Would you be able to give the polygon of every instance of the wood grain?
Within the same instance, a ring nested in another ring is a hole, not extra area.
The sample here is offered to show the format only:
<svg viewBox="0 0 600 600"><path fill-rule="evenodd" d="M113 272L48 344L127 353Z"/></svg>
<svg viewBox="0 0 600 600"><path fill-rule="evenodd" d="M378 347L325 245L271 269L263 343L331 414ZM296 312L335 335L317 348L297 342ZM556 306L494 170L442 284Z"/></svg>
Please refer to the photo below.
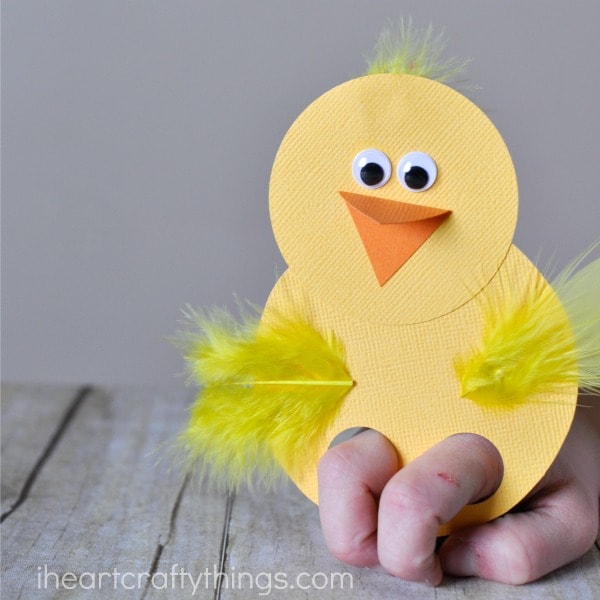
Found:
<svg viewBox="0 0 600 600"><path fill-rule="evenodd" d="M321 536L317 508L289 482L276 492L250 492L244 488L235 497L204 488L197 481L184 479L166 450L182 426L192 397L190 391L177 389L105 388L5 385L2 391L2 510L2 594L7 599L30 598L198 598L216 600L239 598L392 598L453 600L458 598L523 599L555 598L595 600L600 597L600 549L595 545L584 557L535 583L517 588L475 579L448 578L437 590L405 582L373 570L350 568L330 557Z"/></svg>
<svg viewBox="0 0 600 600"><path fill-rule="evenodd" d="M36 474L36 465L40 467L52 451L52 441L60 436L61 428L66 427L77 407L77 396L80 390L76 387L14 386L7 385L2 388L1 452L3 465L1 511L4 519L26 493Z"/></svg>

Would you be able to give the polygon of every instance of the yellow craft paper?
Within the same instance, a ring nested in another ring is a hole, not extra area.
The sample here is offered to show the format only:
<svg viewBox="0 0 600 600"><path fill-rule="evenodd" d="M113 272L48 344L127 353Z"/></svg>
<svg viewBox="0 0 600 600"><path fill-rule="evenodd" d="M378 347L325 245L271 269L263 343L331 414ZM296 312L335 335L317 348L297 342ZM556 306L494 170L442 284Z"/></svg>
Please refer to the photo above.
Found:
<svg viewBox="0 0 600 600"><path fill-rule="evenodd" d="M494 443L504 459L505 475L501 487L488 501L465 508L441 533L466 525L487 521L509 510L533 488L553 461L569 429L575 409L577 389L544 397L545 402L530 402L511 410L488 409L461 398L453 361L478 345L481 338L481 314L477 294L501 295L509 281L517 298L540 273L511 243L517 216L518 193L513 164L502 138L484 113L459 93L439 83L419 77L393 74L368 76L344 83L321 96L300 115L282 142L273 167L270 189L271 218L276 238L289 267L272 292L263 317L268 320L275 312L301 314L322 332L333 331L346 347L348 368L356 384L346 398L336 420L318 447L307 448L303 469L290 475L307 496L317 502L316 464L338 432L362 425L382 432L395 446L404 465L450 435L462 432L479 433ZM342 195L344 191L453 212L384 285L380 286ZM416 194L403 188L394 174L384 186L373 190L360 186L352 176L352 159L366 148L375 148L387 154L394 168L405 154L416 151L428 153L437 164L438 178L432 188Z"/></svg>
<svg viewBox="0 0 600 600"><path fill-rule="evenodd" d="M395 324L426 321L451 311L466 302L493 277L509 250L516 222L518 198L515 172L507 148L495 128L483 112L461 94L440 83L410 75L382 74L354 79L330 90L310 105L293 124L279 148L273 167L270 185L271 220L278 245L289 267L308 289L346 314L368 321ZM453 211L451 215L393 278L380 288L340 190ZM378 148L391 159L394 170L402 157L412 151L426 152L436 161L438 172L436 183L425 192L415 193L402 188L394 172L386 186L369 191L354 181L351 170L353 158L366 148Z"/></svg>
<svg viewBox="0 0 600 600"><path fill-rule="evenodd" d="M423 323L393 326L356 320L311 296L290 269L281 278L270 296L264 316L298 307L319 331L334 331L345 344L348 370L356 383L345 399L338 416L319 446L306 449L302 471L289 474L306 496L318 503L316 464L336 435L352 427L370 427L383 433L396 447L402 464L406 464L448 436L466 431L487 437L498 449L504 462L504 479L498 491L487 501L466 508L439 532L444 534L463 526L486 522L510 510L537 484L555 458L568 432L574 413L577 395L576 386L563 393L544 396L510 410L485 408L460 397L460 386L454 371L454 359L472 348L481 338L481 312L476 299L445 316ZM524 288L538 274L535 268L517 248L513 247L499 275L482 293L500 296L507 279Z"/></svg>

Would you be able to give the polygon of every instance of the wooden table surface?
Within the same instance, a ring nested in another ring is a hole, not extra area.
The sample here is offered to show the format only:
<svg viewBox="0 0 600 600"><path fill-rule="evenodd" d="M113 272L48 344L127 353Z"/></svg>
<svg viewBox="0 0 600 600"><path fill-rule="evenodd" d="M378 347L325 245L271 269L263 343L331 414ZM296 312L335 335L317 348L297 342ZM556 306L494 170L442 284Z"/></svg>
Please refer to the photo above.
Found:
<svg viewBox="0 0 600 600"><path fill-rule="evenodd" d="M253 494L245 490L232 497L199 487L196 482L183 479L167 449L184 423L193 392L187 389L104 388L55 386L3 385L2 394L2 597L7 600L38 598L189 598L216 599L273 597L277 598L436 599L600 599L600 547L597 543L584 557L535 583L517 588L471 578L446 578L442 586L436 589L405 582L372 570L346 567L328 555L321 535L316 507L290 484L277 492Z"/></svg>

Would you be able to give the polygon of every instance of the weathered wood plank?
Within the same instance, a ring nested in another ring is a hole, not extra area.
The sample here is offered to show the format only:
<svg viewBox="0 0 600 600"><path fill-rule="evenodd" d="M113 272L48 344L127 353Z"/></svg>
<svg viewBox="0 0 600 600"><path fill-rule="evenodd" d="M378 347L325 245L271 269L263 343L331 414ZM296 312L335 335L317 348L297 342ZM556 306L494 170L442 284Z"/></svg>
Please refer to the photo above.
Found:
<svg viewBox="0 0 600 600"><path fill-rule="evenodd" d="M373 570L349 568L329 556L320 531L317 508L289 483L278 492L253 494L244 489L228 504L224 495L183 481L167 459L155 464L163 452L154 450L173 438L183 424L192 394L179 390L151 390L137 389L94 390L83 400L37 474L27 497L2 524L3 591L6 598L138 598L142 600L191 598L214 599L278 597L292 600L305 597L378 599L387 598L428 599L491 598L536 600L541 597L595 600L600 596L600 551L596 546L578 561L530 585L517 588L473 579L448 579L436 590L398 580ZM3 404L3 451L3 479L11 483L7 489L19 489L62 421L78 390L74 388L8 388ZM68 579L57 590L54 572L59 578L70 572L81 580Z"/></svg>
<svg viewBox="0 0 600 600"><path fill-rule="evenodd" d="M3 467L1 494L1 513L5 514L17 502L30 475L47 450L53 436L56 432L77 395L78 386L39 386L2 384L2 397L1 450Z"/></svg>
<svg viewBox="0 0 600 600"><path fill-rule="evenodd" d="M165 460L156 465L158 454L155 449L173 438L185 419L185 408L190 399L188 392L125 389L121 390L95 390L87 397L32 486L28 499L3 522L3 595L8 598L143 597L147 578L144 573L157 571L177 533L178 510L183 513L187 507L180 474ZM224 506L210 496L203 503L190 498L195 510L186 516L187 522L197 524L195 556L203 564L216 562L222 527ZM36 419L30 418L12 425L28 429L31 436L36 434ZM62 580L66 572L75 574ZM5 471L11 469L11 464L4 464ZM48 401L40 397L37 403ZM160 575L154 581L160 585Z"/></svg>
<svg viewBox="0 0 600 600"><path fill-rule="evenodd" d="M191 481L187 487L180 506L175 526L168 544L166 545L156 566L155 575L144 596L144 600L152 600L160 598L192 598L215 599L216 583L215 573L220 571L220 550L223 528L226 517L226 497L222 494L206 489L199 489L195 482Z"/></svg>

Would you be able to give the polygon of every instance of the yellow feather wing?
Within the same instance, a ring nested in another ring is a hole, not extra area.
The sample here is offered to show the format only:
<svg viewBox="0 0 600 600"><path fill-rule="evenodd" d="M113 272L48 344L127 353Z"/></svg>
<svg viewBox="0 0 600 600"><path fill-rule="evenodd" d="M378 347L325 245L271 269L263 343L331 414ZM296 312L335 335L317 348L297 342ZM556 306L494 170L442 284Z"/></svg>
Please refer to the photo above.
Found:
<svg viewBox="0 0 600 600"><path fill-rule="evenodd" d="M273 483L283 468L289 472L302 460L305 448L311 446L330 424L353 382L345 366L343 346L332 336L323 336L301 318L278 318L266 324L244 314L239 322L226 311L220 310L206 316L195 312L189 314L193 327L183 335L183 351L191 376L202 388L192 409L188 426L179 439L189 460L200 465L201 470L214 482L228 489L235 489L243 482L251 484L257 480L267 485Z"/></svg>
<svg viewBox="0 0 600 600"><path fill-rule="evenodd" d="M483 323L482 341L479 348L455 360L455 371L460 381L463 396L483 406L510 409L541 394L559 391L561 387L576 384L587 392L600 394L600 258L576 272L585 254L570 265L548 287L540 275L518 301L509 289L504 290L502 298L487 298L482 301Z"/></svg>

